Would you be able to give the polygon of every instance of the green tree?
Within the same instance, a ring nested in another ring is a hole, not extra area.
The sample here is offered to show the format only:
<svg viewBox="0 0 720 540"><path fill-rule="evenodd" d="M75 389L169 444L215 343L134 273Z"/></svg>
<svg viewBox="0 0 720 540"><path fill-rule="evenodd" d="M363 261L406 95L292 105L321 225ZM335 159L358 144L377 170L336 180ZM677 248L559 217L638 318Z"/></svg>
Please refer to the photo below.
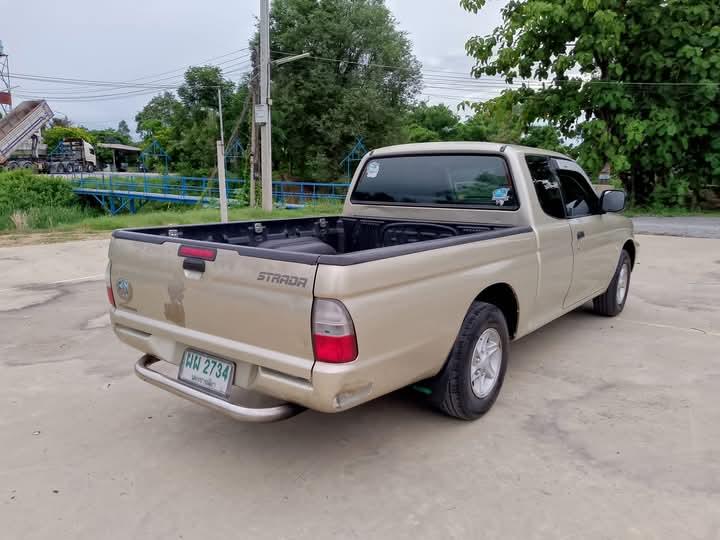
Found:
<svg viewBox="0 0 720 540"><path fill-rule="evenodd" d="M135 117L138 132L144 141L148 141L154 138L159 139L167 139L170 135L171 130L176 126L183 115L183 107L179 100L170 92L166 92L152 98ZM168 140L160 141L164 146Z"/></svg>
<svg viewBox="0 0 720 540"><path fill-rule="evenodd" d="M195 115L206 115L208 111L214 111L216 115L219 108L218 89L220 90L224 101L228 101L235 90L235 85L230 81L224 79L221 68L214 66L202 66L200 67L191 67L186 71L184 84L179 87L178 96L187 109Z"/></svg>
<svg viewBox="0 0 720 540"><path fill-rule="evenodd" d="M715 0L513 0L502 10L503 24L489 35L470 38L466 46L468 53L477 60L473 73L478 77L500 75L510 82L520 79L544 80L546 85L531 84L507 93L527 126L539 121L558 127L566 137L581 137L578 150L584 165L593 173L609 162L639 203L646 202L655 186L680 178L697 192L702 184L720 181L720 4ZM476 13L485 6L487 0L460 0L462 6Z"/></svg>
<svg viewBox="0 0 720 540"><path fill-rule="evenodd" d="M422 102L410 110L407 119L407 137L408 142L426 142L446 140L455 140L458 136L458 128L460 124L460 118L445 104L432 105Z"/></svg>
<svg viewBox="0 0 720 540"><path fill-rule="evenodd" d="M215 142L220 138L218 111L218 89L220 89L223 101L223 116L226 140L228 139L241 113L247 98L246 84L237 85L225 79L220 68L212 66L190 67L185 74L185 82L178 88L178 97L169 92L153 97L143 109L136 115L137 131L141 136L145 145L156 139L168 154L174 170L191 175L205 175L210 173L216 165L216 149ZM240 141L246 145L246 134L244 129Z"/></svg>
<svg viewBox="0 0 720 540"><path fill-rule="evenodd" d="M62 127L58 126L49 128L44 131L42 137L49 150L52 151L56 148L60 141L67 139L82 139L92 144L96 143L95 137L87 130L81 127Z"/></svg>
<svg viewBox="0 0 720 540"><path fill-rule="evenodd" d="M131 141L131 135L129 127L126 121L125 120L121 120L118 125L117 131L121 136L125 138L129 141Z"/></svg>
<svg viewBox="0 0 720 540"><path fill-rule="evenodd" d="M382 0L275 0L272 5L271 20L271 49L275 51L310 52L315 57L286 64L273 70L273 152L275 164L292 175L323 178L335 177L342 172L338 164L352 147L356 136L363 136L367 145L376 147L401 139L404 116L420 87L420 67L412 52L408 37L396 28L396 22Z"/></svg>

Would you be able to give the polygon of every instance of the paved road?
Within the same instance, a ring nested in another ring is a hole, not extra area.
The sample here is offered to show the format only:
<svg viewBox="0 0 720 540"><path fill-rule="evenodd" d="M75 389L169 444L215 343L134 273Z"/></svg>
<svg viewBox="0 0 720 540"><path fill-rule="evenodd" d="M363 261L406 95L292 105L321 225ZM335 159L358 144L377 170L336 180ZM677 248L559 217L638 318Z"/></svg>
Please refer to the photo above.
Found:
<svg viewBox="0 0 720 540"><path fill-rule="evenodd" d="M0 249L0 503L2 539L202 539L212 538L507 539L718 539L720 533L720 240L641 236L640 264L633 276L628 307L618 319L599 318L582 308L512 345L512 359L501 397L493 410L474 424L456 421L427 410L416 393L400 392L336 416L307 412L282 423L265 425L240 424L138 381L130 369L137 354L116 340L109 329L103 281L106 241L94 241Z"/></svg>
<svg viewBox="0 0 720 540"><path fill-rule="evenodd" d="M711 238L720 239L720 217L637 217L633 219L636 234L647 234L702 238Z"/></svg>

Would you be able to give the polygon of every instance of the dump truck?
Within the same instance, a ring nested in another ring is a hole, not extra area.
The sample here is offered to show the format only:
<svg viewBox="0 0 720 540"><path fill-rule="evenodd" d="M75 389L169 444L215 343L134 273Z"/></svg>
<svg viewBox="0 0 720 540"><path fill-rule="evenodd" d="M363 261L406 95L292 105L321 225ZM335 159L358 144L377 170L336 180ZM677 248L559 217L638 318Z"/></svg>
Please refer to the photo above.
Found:
<svg viewBox="0 0 720 540"><path fill-rule="evenodd" d="M32 141L33 151L37 149L41 128L53 118L53 112L44 100L32 100L23 102L4 117L0 119L0 166L10 169L20 168L31 168L33 164L33 155L23 159L14 159L12 154L24 144Z"/></svg>
<svg viewBox="0 0 720 540"><path fill-rule="evenodd" d="M512 343L589 301L598 315L617 316L624 308L638 251L631 220L619 214L625 204L625 192L610 189L597 196L583 168L566 155L540 149L491 143L455 142L404 145L373 150L362 159L349 189L342 214L335 216L117 230L112 234L106 278L111 320L117 337L143 354L134 368L141 379L187 399L245 421L263 422L286 418L305 408L328 413L344 411L405 386L416 385L437 408L451 416L472 421L487 412L500 394Z"/></svg>
<svg viewBox="0 0 720 540"><path fill-rule="evenodd" d="M82 139L66 139L53 149L49 149L43 144L41 130L53 117L53 112L44 100L32 100L23 102L0 120L0 167L10 170L21 168L56 174L80 172L94 172L97 168L97 160L93 146Z"/></svg>

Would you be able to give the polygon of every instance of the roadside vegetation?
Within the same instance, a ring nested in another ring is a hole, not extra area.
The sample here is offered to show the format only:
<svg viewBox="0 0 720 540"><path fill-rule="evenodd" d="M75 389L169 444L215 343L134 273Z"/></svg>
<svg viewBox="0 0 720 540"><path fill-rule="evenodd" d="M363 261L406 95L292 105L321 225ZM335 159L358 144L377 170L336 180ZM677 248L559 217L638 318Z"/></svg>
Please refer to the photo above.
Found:
<svg viewBox="0 0 720 540"><path fill-rule="evenodd" d="M0 234L45 231L108 231L120 228L215 222L220 220L218 208L162 204L148 205L136 214L125 213L113 216L107 215L102 209L84 202L75 196L69 183L65 179L31 174L26 171L0 172ZM228 212L231 220L338 214L341 210L341 204L312 204L296 209L276 209L269 215L261 209L245 207L231 207Z"/></svg>

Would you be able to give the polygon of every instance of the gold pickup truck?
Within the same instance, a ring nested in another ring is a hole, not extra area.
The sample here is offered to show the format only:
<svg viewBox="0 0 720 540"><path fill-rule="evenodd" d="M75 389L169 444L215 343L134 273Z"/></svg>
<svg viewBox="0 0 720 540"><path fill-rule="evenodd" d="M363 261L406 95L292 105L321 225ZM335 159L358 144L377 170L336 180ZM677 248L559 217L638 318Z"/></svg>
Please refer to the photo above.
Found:
<svg viewBox="0 0 720 540"><path fill-rule="evenodd" d="M341 216L115 230L109 250L107 286L114 332L124 342L144 353L135 366L139 378L180 396L245 421L272 421L287 418L307 408L328 413L342 411L412 384L443 412L462 419L476 419L490 409L500 392L509 358L509 344L592 299L596 313L613 317L623 310L637 253L631 221L617 213L625 206L625 193L611 189L597 196L586 174L571 158L554 152L509 145L458 142L405 145L374 150L363 158L351 183Z"/></svg>

